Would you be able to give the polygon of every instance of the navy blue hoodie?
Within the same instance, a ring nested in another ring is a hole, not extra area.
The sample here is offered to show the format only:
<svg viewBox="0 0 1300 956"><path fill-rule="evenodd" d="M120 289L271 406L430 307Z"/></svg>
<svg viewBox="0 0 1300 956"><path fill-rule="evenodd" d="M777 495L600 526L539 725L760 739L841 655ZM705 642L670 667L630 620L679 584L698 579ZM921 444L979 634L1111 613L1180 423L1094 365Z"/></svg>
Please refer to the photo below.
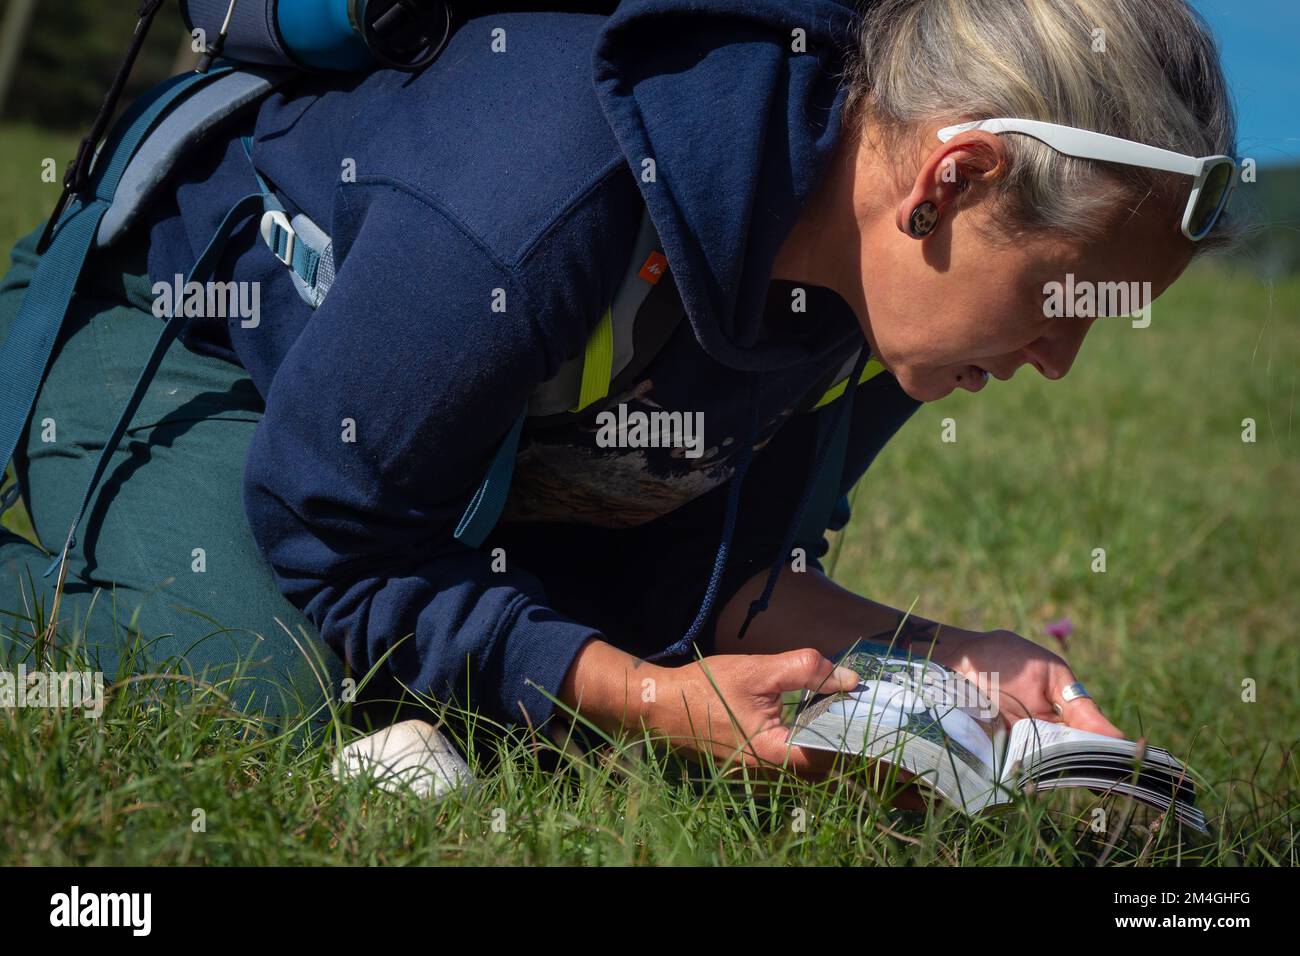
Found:
<svg viewBox="0 0 1300 956"><path fill-rule="evenodd" d="M756 448L740 493L736 534L715 592L715 613L744 581L775 562L812 476L817 415L802 413L841 364L864 344L856 319L837 294L811 287L807 313L790 312L790 283L769 282L774 257L818 181L841 134L839 73L853 23L851 4L825 0L630 0L611 19L559 14L498 15L465 23L433 66L416 76L383 71L362 78L306 77L268 99L256 116L253 161L291 206L321 224L334 239L339 272L325 303L311 311L250 226L233 241L221 268L228 278L262 283L260 325L198 324L187 343L246 367L267 403L245 466L245 505L250 526L282 589L358 673L398 645L381 669L382 680L472 705L500 720L542 722L577 651L595 637L647 656L674 644L695 617L712 571L737 466ZM535 387L580 351L622 277L645 208L657 231L688 317L630 387L560 428L526 429L503 521L481 550L457 542L451 533L494 452ZM239 138L231 135L188 170L151 225L150 275L156 280L186 271L231 203L255 187ZM620 402L632 409L703 412L705 454L597 446L595 414ZM916 406L885 373L858 389L841 492L846 491ZM819 535L796 542L818 557L826 548ZM806 51L793 50L796 29L806 31Z"/></svg>

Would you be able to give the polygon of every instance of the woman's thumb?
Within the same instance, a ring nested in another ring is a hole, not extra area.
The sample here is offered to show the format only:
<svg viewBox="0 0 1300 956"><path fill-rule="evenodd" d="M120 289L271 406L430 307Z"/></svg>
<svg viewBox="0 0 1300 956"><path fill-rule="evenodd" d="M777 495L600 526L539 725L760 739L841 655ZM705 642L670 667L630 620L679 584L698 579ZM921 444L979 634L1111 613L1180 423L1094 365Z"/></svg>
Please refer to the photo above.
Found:
<svg viewBox="0 0 1300 956"><path fill-rule="evenodd" d="M1100 708L1091 698L1078 698L1063 705L1061 719L1070 727L1108 736L1124 739L1126 735L1116 727L1105 717Z"/></svg>
<svg viewBox="0 0 1300 956"><path fill-rule="evenodd" d="M859 675L847 668L833 665L831 661L814 649L806 648L775 655L774 677L779 691L808 690L820 693L828 693L851 690L859 683Z"/></svg>

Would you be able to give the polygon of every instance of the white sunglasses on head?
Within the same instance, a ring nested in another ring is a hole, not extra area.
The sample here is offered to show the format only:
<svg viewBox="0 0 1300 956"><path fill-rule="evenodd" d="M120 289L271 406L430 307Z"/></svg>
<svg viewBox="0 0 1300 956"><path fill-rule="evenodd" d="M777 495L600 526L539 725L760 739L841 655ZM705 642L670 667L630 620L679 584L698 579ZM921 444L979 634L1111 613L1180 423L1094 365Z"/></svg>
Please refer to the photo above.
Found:
<svg viewBox="0 0 1300 956"><path fill-rule="evenodd" d="M1226 155L1194 157L1133 141L1078 128L1048 122L1011 118L994 118L963 123L940 129L937 134L940 141L947 142L959 133L976 130L994 133L1012 132L1025 134L1039 140L1056 151L1073 157L1118 163L1191 176L1195 179L1181 222L1182 233L1194 242L1203 239L1213 228L1226 206L1237 180L1238 160Z"/></svg>

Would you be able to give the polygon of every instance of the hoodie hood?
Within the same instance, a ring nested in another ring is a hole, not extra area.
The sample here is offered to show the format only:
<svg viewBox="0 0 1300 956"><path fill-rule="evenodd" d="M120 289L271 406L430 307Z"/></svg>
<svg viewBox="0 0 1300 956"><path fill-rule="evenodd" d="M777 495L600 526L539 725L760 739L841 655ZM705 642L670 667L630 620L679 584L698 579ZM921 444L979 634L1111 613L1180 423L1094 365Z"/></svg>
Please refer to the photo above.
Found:
<svg viewBox="0 0 1300 956"><path fill-rule="evenodd" d="M612 15L599 36L593 55L595 88L600 105L637 181L663 246L695 336L712 358L737 370L773 370L816 361L845 348L856 333L856 324L831 323L826 335L796 343L765 334L762 320L774 258L813 192L841 134L840 110L845 93L840 81L856 18L852 3L835 0L629 0ZM797 29L804 31L803 53L793 50Z"/></svg>

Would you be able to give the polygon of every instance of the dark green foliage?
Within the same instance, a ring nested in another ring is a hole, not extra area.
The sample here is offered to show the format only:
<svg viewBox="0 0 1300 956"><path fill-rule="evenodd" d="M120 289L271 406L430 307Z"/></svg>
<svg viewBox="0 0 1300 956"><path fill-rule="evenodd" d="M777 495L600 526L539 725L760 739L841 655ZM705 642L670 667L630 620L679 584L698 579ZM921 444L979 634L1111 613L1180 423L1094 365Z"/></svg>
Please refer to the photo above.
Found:
<svg viewBox="0 0 1300 956"><path fill-rule="evenodd" d="M38 7L5 110L4 119L37 123L49 128L75 132L78 139L93 120L128 45L137 19L135 0L42 0ZM123 99L127 103L135 94L170 75L186 31L176 1L166 3L157 16ZM0 12L8 5L2 0Z"/></svg>

